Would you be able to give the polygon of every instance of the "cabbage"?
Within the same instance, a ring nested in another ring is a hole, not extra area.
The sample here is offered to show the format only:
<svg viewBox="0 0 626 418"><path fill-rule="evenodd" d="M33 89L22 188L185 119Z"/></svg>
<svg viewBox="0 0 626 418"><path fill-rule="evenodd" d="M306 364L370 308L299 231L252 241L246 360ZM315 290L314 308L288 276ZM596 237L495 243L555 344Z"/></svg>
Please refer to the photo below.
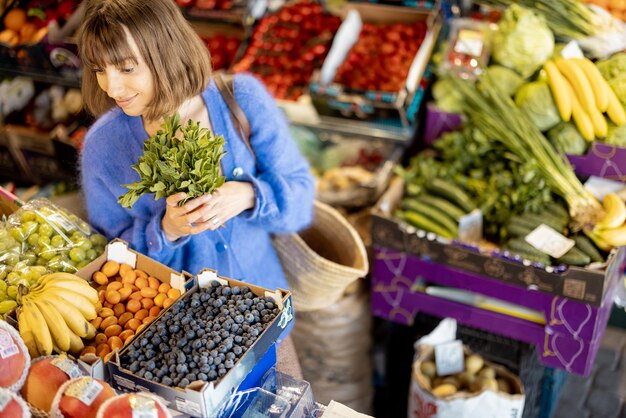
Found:
<svg viewBox="0 0 626 418"><path fill-rule="evenodd" d="M610 86L613 90L623 106L626 106L626 53L618 53L607 59L599 61L595 64Z"/></svg>
<svg viewBox="0 0 626 418"><path fill-rule="evenodd" d="M461 93L451 85L448 77L442 77L435 82L432 89L433 99L434 97L437 107L442 111L450 113L462 113L463 107L463 99Z"/></svg>
<svg viewBox="0 0 626 418"><path fill-rule="evenodd" d="M607 137L602 141L608 144L622 147L626 146L626 125L618 126L614 125L613 123L609 123Z"/></svg>
<svg viewBox="0 0 626 418"><path fill-rule="evenodd" d="M494 37L493 44L493 58L495 62L516 71L524 78L528 78L537 70L552 56L554 49L554 37L543 17L531 11L516 4L511 4L504 13Z"/></svg>
<svg viewBox="0 0 626 418"><path fill-rule="evenodd" d="M563 122L558 124L547 132L547 136L555 147L558 150L563 153L574 155L583 155L585 152L587 144L583 137L573 123L569 122Z"/></svg>
<svg viewBox="0 0 626 418"><path fill-rule="evenodd" d="M526 84L519 88L515 97L515 102L520 109L527 115L535 126L541 131L545 131L555 126L562 120L555 104L548 84L544 81L534 81Z"/></svg>
<svg viewBox="0 0 626 418"><path fill-rule="evenodd" d="M524 83L524 79L521 77L514 71L506 67L498 65L491 65L486 70L486 74L502 92L504 95L511 96L515 93L520 86Z"/></svg>

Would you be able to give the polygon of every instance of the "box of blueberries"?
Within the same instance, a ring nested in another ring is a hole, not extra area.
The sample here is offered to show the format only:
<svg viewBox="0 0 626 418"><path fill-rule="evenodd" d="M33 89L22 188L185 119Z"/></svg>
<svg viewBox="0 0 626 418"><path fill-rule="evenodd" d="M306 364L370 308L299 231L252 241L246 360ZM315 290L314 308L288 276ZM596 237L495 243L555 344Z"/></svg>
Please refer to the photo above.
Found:
<svg viewBox="0 0 626 418"><path fill-rule="evenodd" d="M188 416L208 418L216 415L222 402L229 397L294 319L290 292L282 289L270 290L235 280L218 276L215 270L205 269L196 276L196 283L182 298L165 310L128 345L107 363L111 382L115 389L127 392L147 391L156 394L165 400L169 408Z"/></svg>

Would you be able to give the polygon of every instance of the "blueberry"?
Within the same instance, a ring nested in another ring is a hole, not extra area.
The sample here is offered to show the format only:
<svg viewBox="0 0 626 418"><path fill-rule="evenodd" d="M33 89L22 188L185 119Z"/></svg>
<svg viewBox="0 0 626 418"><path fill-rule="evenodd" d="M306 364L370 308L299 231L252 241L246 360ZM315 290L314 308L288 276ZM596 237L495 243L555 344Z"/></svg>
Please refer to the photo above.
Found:
<svg viewBox="0 0 626 418"><path fill-rule="evenodd" d="M216 365L220 365L223 361L223 359L219 357L214 357L214 364Z"/></svg>
<svg viewBox="0 0 626 418"><path fill-rule="evenodd" d="M250 313L247 313L245 316L245 318L246 322L250 324L254 323L255 318L253 317L255 316Z"/></svg>
<svg viewBox="0 0 626 418"><path fill-rule="evenodd" d="M181 379L178 385L178 386L183 388L187 387L190 383L190 381L188 379L184 378L182 379Z"/></svg>
<svg viewBox="0 0 626 418"><path fill-rule="evenodd" d="M211 365L207 365L209 364L201 366L199 370L200 370L201 374L209 373L211 369L210 366Z"/></svg>
<svg viewBox="0 0 626 418"><path fill-rule="evenodd" d="M232 352L237 356L241 355L241 354L243 351L242 347L238 345L234 345L232 349Z"/></svg>
<svg viewBox="0 0 626 418"><path fill-rule="evenodd" d="M227 372L226 369L219 369L218 372L218 376L220 377L224 376Z"/></svg>
<svg viewBox="0 0 626 418"><path fill-rule="evenodd" d="M210 370L208 374L208 380L211 381L215 380L218 376L217 371L215 370Z"/></svg>
<svg viewBox="0 0 626 418"><path fill-rule="evenodd" d="M240 335L236 335L234 338L234 342L237 344L239 344L243 341L243 337Z"/></svg>
<svg viewBox="0 0 626 418"><path fill-rule="evenodd" d="M212 280L211 283L211 288L217 288L221 286L221 283L220 282L216 280Z"/></svg>
<svg viewBox="0 0 626 418"><path fill-rule="evenodd" d="M273 317L269 315L264 315L262 318L262 322L264 323L268 323L272 321Z"/></svg>
<svg viewBox="0 0 626 418"><path fill-rule="evenodd" d="M177 347L181 347L181 348L186 346L187 344L187 340L185 338L181 338L177 343Z"/></svg>
<svg viewBox="0 0 626 418"><path fill-rule="evenodd" d="M208 350L211 350L215 348L216 344L213 340L208 340L205 345Z"/></svg>
<svg viewBox="0 0 626 418"><path fill-rule="evenodd" d="M208 380L208 378L207 374L200 372L202 373L199 373L197 377L199 380L206 381Z"/></svg>
<svg viewBox="0 0 626 418"><path fill-rule="evenodd" d="M139 365L137 361L134 362L129 365L129 370L134 373L138 371L139 369Z"/></svg>
<svg viewBox="0 0 626 418"><path fill-rule="evenodd" d="M222 290L222 295L226 296L230 296L232 292L232 290L229 286L225 286Z"/></svg>
<svg viewBox="0 0 626 418"><path fill-rule="evenodd" d="M227 352L226 355L226 360L234 360L236 357L235 353L233 352Z"/></svg>
<svg viewBox="0 0 626 418"><path fill-rule="evenodd" d="M234 364L233 360L227 359L226 361L225 359L224 365L226 369L231 369L234 365Z"/></svg>
<svg viewBox="0 0 626 418"><path fill-rule="evenodd" d="M173 382L171 378L167 376L166 376L162 379L161 383L167 386L172 386Z"/></svg>
<svg viewBox="0 0 626 418"><path fill-rule="evenodd" d="M232 287L232 289L231 290L233 295L239 295L241 292L241 288L239 287Z"/></svg>
<svg viewBox="0 0 626 418"><path fill-rule="evenodd" d="M147 371L145 372L143 377L147 380L151 380L153 378L153 374L149 371Z"/></svg>

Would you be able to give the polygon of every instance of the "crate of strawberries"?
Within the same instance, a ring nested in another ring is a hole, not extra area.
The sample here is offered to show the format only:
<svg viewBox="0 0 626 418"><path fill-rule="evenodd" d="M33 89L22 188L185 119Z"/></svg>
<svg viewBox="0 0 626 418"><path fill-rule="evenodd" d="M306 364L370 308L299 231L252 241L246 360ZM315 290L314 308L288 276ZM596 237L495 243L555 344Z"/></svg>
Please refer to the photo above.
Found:
<svg viewBox="0 0 626 418"><path fill-rule="evenodd" d="M313 105L320 115L358 119L375 119L398 120L402 127L411 126L414 100L421 101L424 86L422 80L441 26L437 10L415 9L386 5L356 3L346 5L342 10L343 21L326 60L321 69L313 75L309 88Z"/></svg>

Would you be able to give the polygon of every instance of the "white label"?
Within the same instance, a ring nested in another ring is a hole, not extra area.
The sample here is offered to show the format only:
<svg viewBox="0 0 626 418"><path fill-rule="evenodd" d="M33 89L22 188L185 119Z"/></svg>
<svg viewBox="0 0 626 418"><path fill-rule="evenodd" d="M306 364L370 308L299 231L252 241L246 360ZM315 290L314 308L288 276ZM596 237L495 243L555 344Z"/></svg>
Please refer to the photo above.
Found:
<svg viewBox="0 0 626 418"><path fill-rule="evenodd" d="M600 201L604 200L605 195L611 193L616 193L625 189L624 183L620 182L599 177L591 176L585 183L584 187L595 197Z"/></svg>
<svg viewBox="0 0 626 418"><path fill-rule="evenodd" d="M180 398L175 398L176 409L179 411L190 415L197 416L201 416L202 411L199 404L189 400Z"/></svg>
<svg viewBox="0 0 626 418"><path fill-rule="evenodd" d="M0 395L0 411L4 411L4 410L8 404L11 400L12 399L9 393L7 392L1 392Z"/></svg>
<svg viewBox="0 0 626 418"><path fill-rule="evenodd" d="M482 211L478 209L474 209L472 212L460 218L458 231L459 239L464 242L478 242L482 239L483 223L483 216Z"/></svg>
<svg viewBox="0 0 626 418"><path fill-rule="evenodd" d="M44 216L45 219L49 222L54 223L60 226L67 231L71 230L76 227L75 226L72 222L67 219L66 217L59 213L52 213L52 214Z"/></svg>
<svg viewBox="0 0 626 418"><path fill-rule="evenodd" d="M98 381L86 378L71 384L65 391L65 395L74 397L86 405L90 406L104 388Z"/></svg>
<svg viewBox="0 0 626 418"><path fill-rule="evenodd" d="M9 332L4 330L0 330L0 357L3 359L13 356L19 353L19 349L18 348Z"/></svg>
<svg viewBox="0 0 626 418"><path fill-rule="evenodd" d="M572 58L581 58L585 57L577 42L575 41L570 41L561 51L561 55L562 57L567 59Z"/></svg>
<svg viewBox="0 0 626 418"><path fill-rule="evenodd" d="M437 373L438 376L444 376L462 372L464 369L464 359L463 346L461 340L456 340L451 342L440 344L435 346L435 358Z"/></svg>
<svg viewBox="0 0 626 418"><path fill-rule="evenodd" d="M463 54L469 55L475 57L479 57L482 52L484 43L483 42L483 33L467 29L459 31L457 41L454 46L454 51Z"/></svg>
<svg viewBox="0 0 626 418"><path fill-rule="evenodd" d="M72 379L83 376L78 366L70 360L66 358L61 357L57 357L51 361L51 364L58 368L68 375Z"/></svg>
<svg viewBox="0 0 626 418"><path fill-rule="evenodd" d="M132 418L158 418L158 412L156 402L152 399L146 396L137 395L133 395L131 399Z"/></svg>
<svg viewBox="0 0 626 418"><path fill-rule="evenodd" d="M541 224L525 237L525 241L527 242L537 249L557 259L566 254L575 245L575 241L567 238L552 228L544 224Z"/></svg>

